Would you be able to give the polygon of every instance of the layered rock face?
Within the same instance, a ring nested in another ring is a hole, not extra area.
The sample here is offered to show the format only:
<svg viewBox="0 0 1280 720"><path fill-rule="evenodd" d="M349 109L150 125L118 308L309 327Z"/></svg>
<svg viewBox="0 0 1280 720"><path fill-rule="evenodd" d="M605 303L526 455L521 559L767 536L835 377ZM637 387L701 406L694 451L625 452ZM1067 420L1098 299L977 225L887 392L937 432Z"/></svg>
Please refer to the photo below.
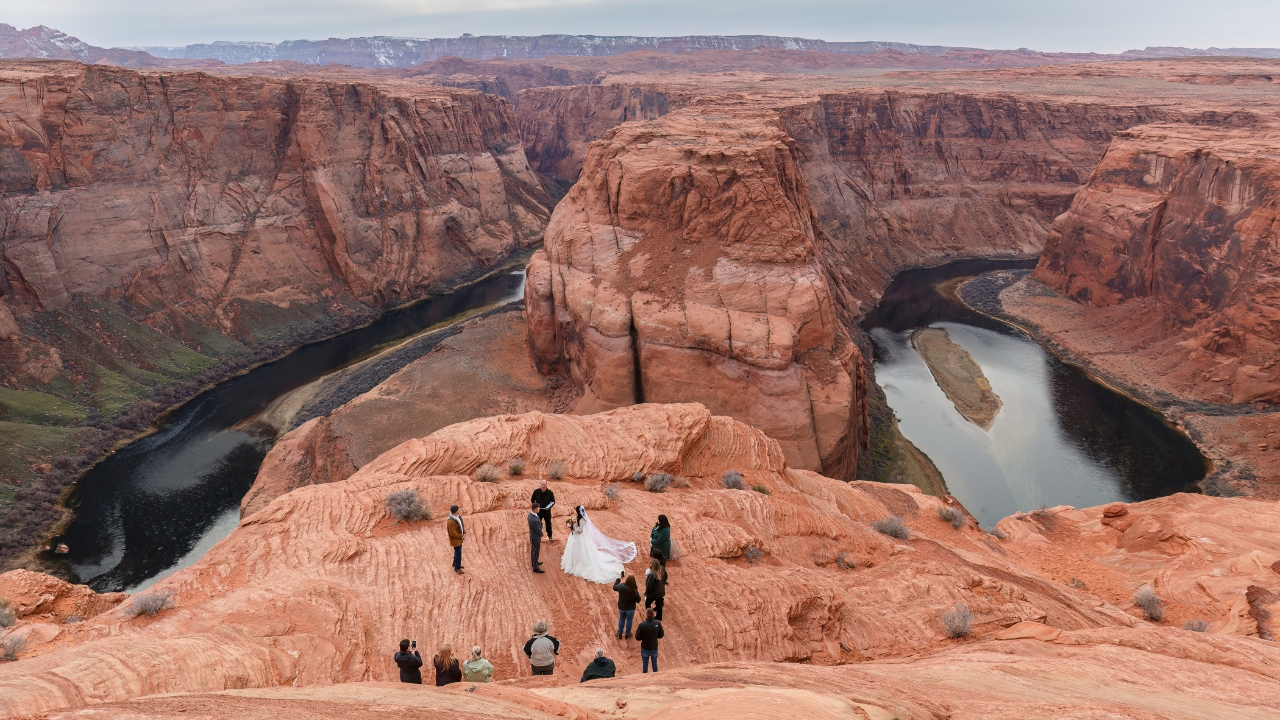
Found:
<svg viewBox="0 0 1280 720"><path fill-rule="evenodd" d="M1122 342L1136 344L1135 362L1148 366L1166 388L1184 397L1221 403L1280 402L1280 145L1280 131L1275 128L1212 129L1172 124L1139 127L1116 138L1085 189L1075 198L1069 211L1057 219L1034 278L1075 301L1100 310L1111 309L1132 316Z"/></svg>
<svg viewBox="0 0 1280 720"><path fill-rule="evenodd" d="M545 247L529 264L526 303L535 360L544 372L564 365L585 390L575 412L588 413L643 402L696 401L762 429L780 442L791 465L850 478L861 438L862 358L835 315L831 294L817 256L813 214L790 138L755 114L709 116L702 112L678 112L646 124L620 126L591 148L581 179L558 206L548 227Z"/></svg>
<svg viewBox="0 0 1280 720"><path fill-rule="evenodd" d="M1132 711L1157 696L1180 708L1274 707L1277 650L1250 637L1264 626L1245 622L1235 599L1195 596L1196 577L1210 594L1249 584L1253 606L1280 589L1280 578L1263 565L1275 554L1280 505L1254 500L1177 497L1079 513L1058 508L1022 521L1005 520L1009 541L939 519L944 502L904 486L839 481L788 467L779 444L758 431L696 405L647 405L584 416L533 413L472 420L402 444L340 482L296 489L273 500L195 564L158 583L156 590L174 592L174 609L134 618L115 596L94 600L95 616L68 624L55 602L42 611L26 601L12 634L28 639L16 662L0 664L0 714L46 712L155 694L394 679L390 654L401 637L416 638L427 654L442 642L482 646L502 679L528 675L521 648L534 621L548 619L562 643L555 677L540 682L564 717L591 698L544 686L572 685L598 645L617 661L622 677L607 685L609 708L620 695L657 711L666 701L651 677L640 678L637 644L613 639L616 595L609 589L557 571L562 544L542 546L548 574L528 573L525 517L529 494L554 462L563 463L564 480L553 482L560 517L583 504L606 535L637 542L643 552L627 571L643 573L647 534L657 513L669 516L680 557L671 562L662 653L664 671L683 685L709 672L732 680L754 676L757 684L829 693L832 686L903 718L946 707L1001 708L1017 717L1041 717L1044 705ZM1207 635L1147 624L1127 599L1139 583L1152 583L1169 599L1172 619L1193 612L1213 623ZM417 490L435 519L399 524L387 513L386 495L404 489ZM452 573L443 509L459 503L467 528L463 577ZM962 600L973 613L977 643L946 640L939 614ZM527 459L526 476L484 483L468 477L482 463L504 464L515 456ZM680 480L662 494L629 482L635 472L670 472ZM943 703L932 685L924 695L911 688L945 669L957 695ZM869 523L893 515L904 518L911 538L900 540L875 532ZM1111 688L1117 662L1125 666L1124 684L1147 692L1081 694L1080 686ZM771 493L724 488L719 476L732 468ZM0 594L35 587L28 572L0 575ZM215 697L164 702L240 713ZM360 690L320 689L333 702L358 702ZM497 700L528 697L505 685L482 689ZM1070 699L1052 683L1027 678L1070 678ZM1025 689L1010 694L1008 668L1016 667ZM1240 671L1254 678L1244 691L1227 683ZM1088 590L1057 579L1064 573L1087 578ZM825 669L817 665L895 658ZM760 662L807 661L804 665L774 666ZM459 685L457 702L473 702Z"/></svg>

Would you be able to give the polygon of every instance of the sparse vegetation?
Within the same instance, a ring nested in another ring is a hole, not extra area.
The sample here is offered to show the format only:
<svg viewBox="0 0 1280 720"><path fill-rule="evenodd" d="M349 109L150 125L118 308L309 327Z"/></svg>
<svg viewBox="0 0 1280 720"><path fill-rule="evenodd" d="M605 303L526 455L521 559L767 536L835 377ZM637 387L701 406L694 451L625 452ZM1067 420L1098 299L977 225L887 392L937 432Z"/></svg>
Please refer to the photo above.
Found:
<svg viewBox="0 0 1280 720"><path fill-rule="evenodd" d="M954 528L958 529L964 527L967 523L967 518L964 513L956 508L943 506L937 509L937 514L940 519L951 524Z"/></svg>
<svg viewBox="0 0 1280 720"><path fill-rule="evenodd" d="M763 559L764 555L763 551L751 544L745 551L745 556L748 561L753 564Z"/></svg>
<svg viewBox="0 0 1280 720"><path fill-rule="evenodd" d="M524 475L527 465L526 461L522 458L516 458L508 461L508 472L510 476L517 477Z"/></svg>
<svg viewBox="0 0 1280 720"><path fill-rule="evenodd" d="M766 495L772 495L771 490L766 486L762 484L756 484L752 486L752 490L758 493Z"/></svg>
<svg viewBox="0 0 1280 720"><path fill-rule="evenodd" d="M1072 577L1069 583L1070 586L1077 589L1083 590L1087 589L1087 585L1080 578L1076 577Z"/></svg>
<svg viewBox="0 0 1280 720"><path fill-rule="evenodd" d="M745 485L743 476L739 471L733 470L723 472L721 479L723 487L730 489L739 490L745 489Z"/></svg>
<svg viewBox="0 0 1280 720"><path fill-rule="evenodd" d="M647 476L644 481L644 486L647 491L655 493L661 493L672 484L674 478L670 474L664 473L654 473Z"/></svg>
<svg viewBox="0 0 1280 720"><path fill-rule="evenodd" d="M669 562L678 560L685 555L684 553L673 539L670 544L671 546L671 554L667 561Z"/></svg>
<svg viewBox="0 0 1280 720"><path fill-rule="evenodd" d="M0 660L5 661L16 661L19 655L24 648L26 643L26 636L11 635L0 641Z"/></svg>
<svg viewBox="0 0 1280 720"><path fill-rule="evenodd" d="M1142 610L1147 619L1154 622L1158 622L1164 617L1164 605L1162 600L1149 585L1144 585L1138 589L1133 598L1133 602L1135 606Z"/></svg>
<svg viewBox="0 0 1280 720"><path fill-rule="evenodd" d="M672 486L676 488L689 488L690 484L687 478L683 476L675 476L672 482Z"/></svg>
<svg viewBox="0 0 1280 720"><path fill-rule="evenodd" d="M498 468L491 464L485 463L478 468L472 475L473 481L489 483L496 482L503 476Z"/></svg>
<svg viewBox="0 0 1280 720"><path fill-rule="evenodd" d="M873 529L882 534L899 539L905 540L909 538L909 531L905 525L903 519L897 515L872 522Z"/></svg>
<svg viewBox="0 0 1280 720"><path fill-rule="evenodd" d="M395 518L397 523L431 519L431 515L416 489L405 489L388 493L385 499L385 504L391 516Z"/></svg>
<svg viewBox="0 0 1280 720"><path fill-rule="evenodd" d="M645 473L641 470L636 470L633 474L631 480L634 483L640 483L644 481L645 477Z"/></svg>
<svg viewBox="0 0 1280 720"><path fill-rule="evenodd" d="M73 614L65 617L63 621L64 624L73 624L77 623L82 622L83 618L81 616Z"/></svg>
<svg viewBox="0 0 1280 720"><path fill-rule="evenodd" d="M124 612L130 617L136 617L141 615L154 616L165 610L173 608L175 604L174 593L168 589L157 590L134 596Z"/></svg>
<svg viewBox="0 0 1280 720"><path fill-rule="evenodd" d="M620 493L620 484L615 482L607 486L604 492L607 498L611 500L618 500Z"/></svg>
<svg viewBox="0 0 1280 720"><path fill-rule="evenodd" d="M993 527L987 531L990 535L999 539L1005 539L1008 537L1007 533L998 527Z"/></svg>
<svg viewBox="0 0 1280 720"><path fill-rule="evenodd" d="M550 463L548 470L549 477L554 480L562 480L565 472L565 464L561 461L557 460Z"/></svg>
<svg viewBox="0 0 1280 720"><path fill-rule="evenodd" d="M16 611L13 607L12 603L7 599L0 599L0 628L7 628L15 624L17 617Z"/></svg>
<svg viewBox="0 0 1280 720"><path fill-rule="evenodd" d="M964 602L957 602L953 609L942 612L941 617L942 623L949 638L960 638L969 634L972 628L974 617Z"/></svg>
<svg viewBox="0 0 1280 720"><path fill-rule="evenodd" d="M1210 623L1202 619L1196 618L1185 621L1183 628L1184 630L1203 633L1209 629Z"/></svg>
<svg viewBox="0 0 1280 720"><path fill-rule="evenodd" d="M847 570L852 570L856 568L856 560L848 553L844 551L839 551L835 557L835 564L838 569Z"/></svg>

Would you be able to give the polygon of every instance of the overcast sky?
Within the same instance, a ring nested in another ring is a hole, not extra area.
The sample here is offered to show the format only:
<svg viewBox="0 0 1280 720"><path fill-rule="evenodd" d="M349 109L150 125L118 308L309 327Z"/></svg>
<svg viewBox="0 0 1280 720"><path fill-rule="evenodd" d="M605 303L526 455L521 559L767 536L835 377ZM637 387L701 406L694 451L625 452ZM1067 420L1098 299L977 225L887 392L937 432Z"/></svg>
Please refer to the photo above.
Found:
<svg viewBox="0 0 1280 720"><path fill-rule="evenodd" d="M772 2L757 0L365 0L356 3L333 0L0 0L0 21L22 28L45 24L99 46L174 45L221 40L279 40L384 35L411 37L452 37L462 33L524 35L551 33L612 35L765 34L840 40L876 40L973 47L1112 52L1152 45L1239 47L1280 47L1280 0L780 0Z"/></svg>

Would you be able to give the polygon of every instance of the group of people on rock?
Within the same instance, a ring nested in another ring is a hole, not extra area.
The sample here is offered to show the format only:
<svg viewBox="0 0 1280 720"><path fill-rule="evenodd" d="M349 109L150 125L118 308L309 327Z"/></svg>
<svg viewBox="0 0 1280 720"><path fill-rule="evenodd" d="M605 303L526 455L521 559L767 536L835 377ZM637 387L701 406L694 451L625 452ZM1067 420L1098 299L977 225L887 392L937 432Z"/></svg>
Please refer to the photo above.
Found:
<svg viewBox="0 0 1280 720"><path fill-rule="evenodd" d="M579 505L565 524L570 534L560 562L563 572L602 584L611 584L618 597L618 622L615 636L617 640L632 639L635 614L642 599L646 618L634 627L634 637L640 644L642 672L658 672L658 644L664 633L662 618L668 580L666 565L672 554L671 526L666 515L659 515L650 533L651 559L645 571L643 598L635 575L626 575L624 566L637 556L635 543L612 539L597 529L583 506ZM449 644L443 644L432 660L437 687L462 681L491 682L494 667L482 654L481 647L474 647L468 660L459 664ZM548 543L554 543L552 509L557 501L546 480L531 495L528 522L532 573L542 574L541 545L544 532ZM523 648L533 675L552 675L560 647L560 641L549 633L549 624L540 620L533 628L533 634ZM415 642L405 639L395 657L402 682L421 684L423 663ZM454 573L463 574L462 548L466 538L466 530L458 505L452 505L446 523L446 529L453 552ZM593 659L583 671L581 681L613 677L616 672L615 662L607 657L603 648L597 648Z"/></svg>

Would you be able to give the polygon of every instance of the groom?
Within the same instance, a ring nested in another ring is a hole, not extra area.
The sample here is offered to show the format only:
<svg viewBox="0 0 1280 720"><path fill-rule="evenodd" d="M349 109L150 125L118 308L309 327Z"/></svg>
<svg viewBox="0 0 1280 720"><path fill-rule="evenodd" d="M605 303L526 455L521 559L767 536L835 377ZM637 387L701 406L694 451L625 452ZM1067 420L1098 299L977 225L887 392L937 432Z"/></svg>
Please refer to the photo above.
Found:
<svg viewBox="0 0 1280 720"><path fill-rule="evenodd" d="M539 559L542 530L542 520L539 513L540 507L539 501L534 500L531 504L531 509L527 517L531 549L531 557L532 569L534 573L543 573L546 572L539 567L542 564Z"/></svg>

